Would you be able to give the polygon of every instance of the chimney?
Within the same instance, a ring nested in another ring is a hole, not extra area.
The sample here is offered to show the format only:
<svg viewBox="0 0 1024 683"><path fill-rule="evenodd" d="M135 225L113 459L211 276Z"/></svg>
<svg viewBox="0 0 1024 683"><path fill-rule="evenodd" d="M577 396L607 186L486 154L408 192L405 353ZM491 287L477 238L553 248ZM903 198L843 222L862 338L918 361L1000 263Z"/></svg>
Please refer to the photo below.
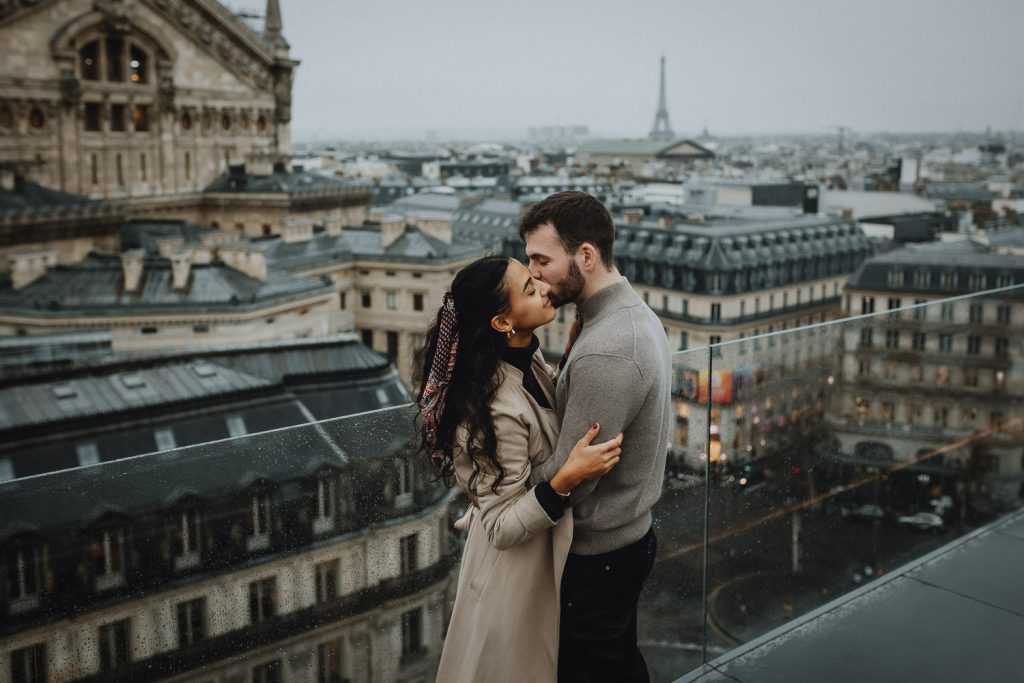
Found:
<svg viewBox="0 0 1024 683"><path fill-rule="evenodd" d="M223 263L232 268L262 282L266 281L267 275L266 248L246 243L238 243L223 246L218 249L218 256Z"/></svg>
<svg viewBox="0 0 1024 683"><path fill-rule="evenodd" d="M140 283L143 271L145 253L143 249L134 249L121 253L121 259L123 274L123 287L125 292L132 292L137 291Z"/></svg>
<svg viewBox="0 0 1024 683"><path fill-rule="evenodd" d="M381 222L381 246L386 249L392 244L404 233L406 222L404 216L397 214L388 214Z"/></svg>
<svg viewBox="0 0 1024 683"><path fill-rule="evenodd" d="M328 216L324 217L323 221L326 234L333 237L341 234L343 229L344 222L344 215L340 213L335 213Z"/></svg>
<svg viewBox="0 0 1024 683"><path fill-rule="evenodd" d="M307 242L313 239L313 222L311 218L307 217L294 217L286 220L281 232L281 238L283 243L292 243Z"/></svg>
<svg viewBox="0 0 1024 683"><path fill-rule="evenodd" d="M623 219L627 225L635 225L639 222L643 215L643 209L628 209L623 211Z"/></svg>
<svg viewBox="0 0 1024 683"><path fill-rule="evenodd" d="M7 191L14 191L16 182L15 179L15 172L13 168L7 167L0 167L0 190Z"/></svg>
<svg viewBox="0 0 1024 683"><path fill-rule="evenodd" d="M187 287L192 263L192 251L188 249L172 253L169 258L171 263L173 284L173 290L182 290Z"/></svg>
<svg viewBox="0 0 1024 683"><path fill-rule="evenodd" d="M22 289L46 274L48 268L55 266L57 261L57 255L56 250L34 249L8 253L8 259L9 269L12 281L12 285L15 290Z"/></svg>
<svg viewBox="0 0 1024 683"><path fill-rule="evenodd" d="M267 155L251 155L246 158L245 168L250 176L267 177L273 175L275 171L274 157Z"/></svg>
<svg viewBox="0 0 1024 683"><path fill-rule="evenodd" d="M165 238L158 238L156 242L159 255L164 258L170 258L171 254L181 251L185 243L184 238L180 237L167 237Z"/></svg>

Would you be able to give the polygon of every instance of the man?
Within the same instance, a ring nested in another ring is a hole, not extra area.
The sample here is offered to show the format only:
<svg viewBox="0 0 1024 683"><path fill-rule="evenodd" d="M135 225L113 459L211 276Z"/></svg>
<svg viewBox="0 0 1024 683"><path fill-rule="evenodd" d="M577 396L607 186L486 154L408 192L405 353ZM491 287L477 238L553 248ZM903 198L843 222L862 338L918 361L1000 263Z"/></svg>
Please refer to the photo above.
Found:
<svg viewBox="0 0 1024 683"><path fill-rule="evenodd" d="M519 235L524 239L532 275L550 285L549 298L557 307L573 301L582 322L578 338L566 358L555 390L562 432L553 456L534 474L537 480L548 480L566 460L576 440L596 421L607 437L624 431L620 464L601 479L585 483L570 493L574 519L573 541L562 579L559 681L613 681L620 683L649 680L646 665L637 645L637 604L641 590L653 564L656 545L650 510L660 496L672 422L670 395L671 363L667 340L661 323L615 268L612 249L615 229L609 213L599 201L586 193L572 191L553 194L529 209L519 222Z"/></svg>

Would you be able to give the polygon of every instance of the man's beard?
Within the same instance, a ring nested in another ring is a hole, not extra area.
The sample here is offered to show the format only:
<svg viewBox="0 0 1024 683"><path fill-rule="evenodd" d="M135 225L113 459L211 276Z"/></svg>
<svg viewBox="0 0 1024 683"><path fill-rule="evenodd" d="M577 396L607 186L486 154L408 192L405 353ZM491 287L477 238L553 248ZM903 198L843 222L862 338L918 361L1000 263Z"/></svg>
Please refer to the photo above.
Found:
<svg viewBox="0 0 1024 683"><path fill-rule="evenodd" d="M570 259L569 271L566 277L556 283L552 283L548 295L548 297L554 307L558 308L568 303L573 302L578 298L584 288L585 282L584 278L575 261Z"/></svg>

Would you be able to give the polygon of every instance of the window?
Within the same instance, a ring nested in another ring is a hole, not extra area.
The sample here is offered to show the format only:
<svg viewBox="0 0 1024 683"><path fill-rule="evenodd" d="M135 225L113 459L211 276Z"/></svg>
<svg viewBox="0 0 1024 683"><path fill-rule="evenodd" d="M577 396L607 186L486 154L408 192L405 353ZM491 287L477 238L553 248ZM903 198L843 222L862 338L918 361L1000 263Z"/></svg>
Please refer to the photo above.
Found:
<svg viewBox="0 0 1024 683"><path fill-rule="evenodd" d="M10 600L10 609L12 613L19 612L37 607L39 603L39 594L41 590L43 581L43 555L41 545L33 543L25 543L14 547L8 556L8 585Z"/></svg>
<svg viewBox="0 0 1024 683"><path fill-rule="evenodd" d="M856 403L856 412L858 420L861 421L867 420L870 416L870 402L861 398L857 398Z"/></svg>
<svg viewBox="0 0 1024 683"><path fill-rule="evenodd" d="M190 152L186 151L184 154L184 171L185 179L189 180L191 176L191 157Z"/></svg>
<svg viewBox="0 0 1024 683"><path fill-rule="evenodd" d="M176 553L175 568L179 570L199 566L199 515L196 509L192 508L182 510L175 521L175 547Z"/></svg>
<svg viewBox="0 0 1024 683"><path fill-rule="evenodd" d="M81 76L83 80L89 80L94 81L99 80L99 41L97 40L84 46L79 52L79 63Z"/></svg>
<svg viewBox="0 0 1024 683"><path fill-rule="evenodd" d="M994 349L996 356L1004 356L1008 355L1009 347L1009 337L996 337Z"/></svg>
<svg viewBox="0 0 1024 683"><path fill-rule="evenodd" d="M863 377L869 377L871 373L871 360L863 358L859 360L858 369L858 376Z"/></svg>
<svg viewBox="0 0 1024 683"><path fill-rule="evenodd" d="M954 319L954 305L951 303L941 303L941 320L944 322L952 322Z"/></svg>
<svg viewBox="0 0 1024 683"><path fill-rule="evenodd" d="M914 274L914 287L921 289L925 289L929 288L931 279L930 272L926 269L918 269Z"/></svg>
<svg viewBox="0 0 1024 683"><path fill-rule="evenodd" d="M361 294L361 306L364 308L370 308L372 303L371 293L367 291L363 291Z"/></svg>
<svg viewBox="0 0 1024 683"><path fill-rule="evenodd" d="M912 335L912 349L920 351L924 351L926 347L926 334L923 332L914 332Z"/></svg>
<svg viewBox="0 0 1024 683"><path fill-rule="evenodd" d="M892 422L894 418L894 413L895 411L893 401L882 401L880 407L880 417L883 422Z"/></svg>
<svg viewBox="0 0 1024 683"><path fill-rule="evenodd" d="M317 683L338 683L342 681L342 664L341 641L336 639L317 645Z"/></svg>
<svg viewBox="0 0 1024 683"><path fill-rule="evenodd" d="M955 272L947 271L940 274L941 288L949 290L956 288L958 282L958 278Z"/></svg>
<svg viewBox="0 0 1024 683"><path fill-rule="evenodd" d="M906 407L907 419L909 424L917 425L921 423L923 416L923 408L920 403L909 402Z"/></svg>
<svg viewBox="0 0 1024 683"><path fill-rule="evenodd" d="M899 347L900 334L898 330L890 329L886 331L886 339L885 344L886 348L898 349Z"/></svg>
<svg viewBox="0 0 1024 683"><path fill-rule="evenodd" d="M891 297L888 300L888 310L893 310L901 308L901 298Z"/></svg>
<svg viewBox="0 0 1024 683"><path fill-rule="evenodd" d="M967 337L967 353L970 355L977 355L980 351L980 344L981 340L980 336L975 335L971 335Z"/></svg>
<svg viewBox="0 0 1024 683"><path fill-rule="evenodd" d="M144 183L147 179L147 162L145 153L140 153L139 162L139 170L140 178Z"/></svg>
<svg viewBox="0 0 1024 683"><path fill-rule="evenodd" d="M950 367L947 365L941 365L936 367L936 383L939 385L948 385L950 381Z"/></svg>
<svg viewBox="0 0 1024 683"><path fill-rule="evenodd" d="M999 389L1005 389L1006 385L1006 376L1005 371L1001 370L995 370L993 377L993 382L994 388Z"/></svg>
<svg viewBox="0 0 1024 683"><path fill-rule="evenodd" d="M246 424L243 416L239 415L228 415L226 418L226 423L230 437L237 437L245 435L248 433Z"/></svg>
<svg viewBox="0 0 1024 683"><path fill-rule="evenodd" d="M711 321L721 321L721 303L711 303Z"/></svg>
<svg viewBox="0 0 1024 683"><path fill-rule="evenodd" d="M739 303L739 314L741 318L745 316L745 311L746 301L742 299Z"/></svg>
<svg viewBox="0 0 1024 683"><path fill-rule="evenodd" d="M939 350L942 352L951 353L953 349L953 336L949 334L939 334Z"/></svg>
<svg viewBox="0 0 1024 683"><path fill-rule="evenodd" d="M154 436L158 450L162 451L176 448L176 443L173 431L169 428L155 430Z"/></svg>
<svg viewBox="0 0 1024 683"><path fill-rule="evenodd" d="M969 277L969 289L972 291L980 291L985 289L987 280L985 273L971 273Z"/></svg>
<svg viewBox="0 0 1024 683"><path fill-rule="evenodd" d="M315 504L314 533L323 533L334 529L334 516L336 508L336 477L329 473L324 473L317 478L316 499Z"/></svg>
<svg viewBox="0 0 1024 683"><path fill-rule="evenodd" d="M150 120L149 105L137 104L132 106L132 119L135 132L148 132L150 129Z"/></svg>
<svg viewBox="0 0 1024 683"><path fill-rule="evenodd" d="M148 82L147 67L148 58L145 52L136 45L132 45L130 49L129 58L129 79L132 83L139 84L144 84Z"/></svg>
<svg viewBox="0 0 1024 683"><path fill-rule="evenodd" d="M11 683L43 683L47 680L46 647L44 643L40 643L11 651Z"/></svg>
<svg viewBox="0 0 1024 683"><path fill-rule="evenodd" d="M389 360L395 362L399 354L399 333L396 331L386 331L386 354Z"/></svg>
<svg viewBox="0 0 1024 683"><path fill-rule="evenodd" d="M413 311L424 311L424 297L422 293L415 293L412 295L413 301Z"/></svg>
<svg viewBox="0 0 1024 683"><path fill-rule="evenodd" d="M204 597L182 602L177 604L177 621L179 648L184 648L203 639L205 635L206 609L206 601Z"/></svg>
<svg viewBox="0 0 1024 683"><path fill-rule="evenodd" d="M123 53L124 49L124 45L123 40L116 38L107 38L105 42L106 50L107 81L115 82L123 82L125 78Z"/></svg>
<svg viewBox="0 0 1024 683"><path fill-rule="evenodd" d="M997 308L997 322L1001 325L1008 325L1010 322L1010 306L1005 304L1000 304Z"/></svg>
<svg viewBox="0 0 1024 683"><path fill-rule="evenodd" d="M252 495L248 512L247 527L248 531L247 548L250 551L262 550L269 546L270 510L270 496L264 492L257 492Z"/></svg>
<svg viewBox="0 0 1024 683"><path fill-rule="evenodd" d="M973 367L968 367L963 370L964 376L964 385L970 387L978 387L978 369Z"/></svg>
<svg viewBox="0 0 1024 683"><path fill-rule="evenodd" d="M863 347L871 347L873 344L873 329L865 327L861 329L860 338L860 345Z"/></svg>
<svg viewBox="0 0 1024 683"><path fill-rule="evenodd" d="M891 361L885 364L884 376L886 380L893 381L897 379L898 367L898 363Z"/></svg>
<svg viewBox="0 0 1024 683"><path fill-rule="evenodd" d="M83 122L85 130L91 132L99 132L101 129L102 104L93 102L86 102L84 106Z"/></svg>
<svg viewBox="0 0 1024 683"><path fill-rule="evenodd" d="M949 409L947 406L937 405L933 407L933 415L935 426L947 427L949 420Z"/></svg>
<svg viewBox="0 0 1024 683"><path fill-rule="evenodd" d="M400 568L403 575L413 572L417 569L417 534L406 535L400 538Z"/></svg>
<svg viewBox="0 0 1024 683"><path fill-rule="evenodd" d="M372 349L374 341L374 334L372 330L366 329L361 330L361 336L362 342L365 346Z"/></svg>
<svg viewBox="0 0 1024 683"><path fill-rule="evenodd" d="M688 333L685 331L681 331L680 334L679 350L687 350L688 346Z"/></svg>
<svg viewBox="0 0 1024 683"><path fill-rule="evenodd" d="M875 304L874 297L870 296L863 296L861 304L861 312L864 314L873 313L875 309Z"/></svg>
<svg viewBox="0 0 1024 683"><path fill-rule="evenodd" d="M253 683L281 683L281 660L275 660L254 667L252 679Z"/></svg>
<svg viewBox="0 0 1024 683"><path fill-rule="evenodd" d="M904 275L903 271L897 270L893 270L888 272L888 276L887 280L890 287L900 287L903 285Z"/></svg>
<svg viewBox="0 0 1024 683"><path fill-rule="evenodd" d="M909 366L909 373L910 379L916 382L921 382L923 379L923 366L919 363L914 363Z"/></svg>
<svg viewBox="0 0 1024 683"><path fill-rule="evenodd" d="M276 576L249 583L249 601L250 623L254 625L269 620L275 615L277 599L276 586Z"/></svg>
<svg viewBox="0 0 1024 683"><path fill-rule="evenodd" d="M98 160L97 154L93 153L94 154L90 154L90 173L91 181L94 185L99 183L99 179Z"/></svg>
<svg viewBox="0 0 1024 683"><path fill-rule="evenodd" d="M709 344L714 345L721 344L722 340L721 335L709 335Z"/></svg>
<svg viewBox="0 0 1024 683"><path fill-rule="evenodd" d="M388 310L397 310L397 293L394 291L386 291L386 306Z"/></svg>
<svg viewBox="0 0 1024 683"><path fill-rule="evenodd" d="M402 645L402 657L410 657L418 654L423 650L422 635L422 609L418 608L403 613L401 617L402 635L401 633Z"/></svg>
<svg viewBox="0 0 1024 683"><path fill-rule="evenodd" d="M130 661L129 637L130 633L130 619L125 619L99 627L100 666L102 672L110 671Z"/></svg>
<svg viewBox="0 0 1024 683"><path fill-rule="evenodd" d="M340 292L340 310L346 310L347 306L347 292ZM267 228L270 226L265 226L264 234L269 236L270 232Z"/></svg>
<svg viewBox="0 0 1024 683"><path fill-rule="evenodd" d="M92 557L97 590L102 590L124 584L123 562L124 554L124 530L119 528L101 530L93 536L90 550Z"/></svg>
<svg viewBox="0 0 1024 683"><path fill-rule="evenodd" d="M126 106L123 104L112 104L110 107L110 130L114 132L124 132L126 129Z"/></svg>
<svg viewBox="0 0 1024 683"><path fill-rule="evenodd" d="M969 321L972 323L981 323L983 318L983 306L979 303L972 303L969 307Z"/></svg>
<svg viewBox="0 0 1024 683"><path fill-rule="evenodd" d="M408 458L401 458L398 463L398 485L397 489L398 493L395 500L395 507L403 507L412 503L413 498L414 476L414 464L412 460Z"/></svg>
<svg viewBox="0 0 1024 683"><path fill-rule="evenodd" d="M76 451L78 466L82 467L96 464L100 462L100 459L97 446L95 442L80 443L76 447Z"/></svg>
<svg viewBox="0 0 1024 683"><path fill-rule="evenodd" d="M338 561L335 559L330 560L318 563L314 566L316 598L316 603L320 604L334 599L338 593Z"/></svg>

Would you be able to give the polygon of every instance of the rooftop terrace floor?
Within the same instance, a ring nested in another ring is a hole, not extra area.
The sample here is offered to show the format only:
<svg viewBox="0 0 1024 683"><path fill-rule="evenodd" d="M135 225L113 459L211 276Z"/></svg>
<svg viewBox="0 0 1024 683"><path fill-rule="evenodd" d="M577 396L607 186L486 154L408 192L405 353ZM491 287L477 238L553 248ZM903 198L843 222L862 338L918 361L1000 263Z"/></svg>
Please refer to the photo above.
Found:
<svg viewBox="0 0 1024 683"><path fill-rule="evenodd" d="M999 681L1024 681L1024 510L1018 510L744 645L717 658L681 678L676 683L724 683L821 682L840 683L925 681L929 683Z"/></svg>

